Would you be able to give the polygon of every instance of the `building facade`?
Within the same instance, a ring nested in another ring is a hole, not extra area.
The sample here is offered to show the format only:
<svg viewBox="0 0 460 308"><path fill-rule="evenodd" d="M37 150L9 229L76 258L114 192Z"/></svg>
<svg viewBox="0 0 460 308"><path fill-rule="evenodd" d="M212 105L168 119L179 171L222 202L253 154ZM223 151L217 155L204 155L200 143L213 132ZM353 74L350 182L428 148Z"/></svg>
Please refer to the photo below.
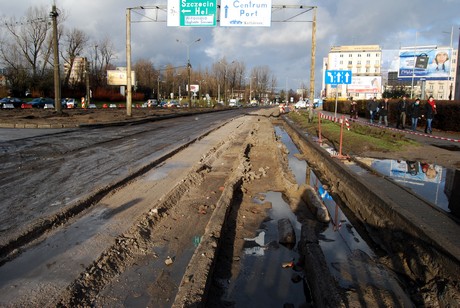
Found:
<svg viewBox="0 0 460 308"><path fill-rule="evenodd" d="M352 46L336 46L331 48L328 57L323 60L323 90L322 96L328 98L332 98L336 97L341 99L345 99L353 97L353 99L368 99L372 97L382 98L382 78L381 73L382 55L382 51L379 45L354 45ZM345 84L335 86L325 85L325 76L326 70L352 70L352 83L347 85Z"/></svg>
<svg viewBox="0 0 460 308"><path fill-rule="evenodd" d="M85 76L84 74L88 65L87 60L85 57L75 57L73 60L73 64L71 68L70 62L65 62L64 65L64 72L66 75L69 74L69 84L73 85L84 82L85 80ZM70 75L69 73L70 70Z"/></svg>

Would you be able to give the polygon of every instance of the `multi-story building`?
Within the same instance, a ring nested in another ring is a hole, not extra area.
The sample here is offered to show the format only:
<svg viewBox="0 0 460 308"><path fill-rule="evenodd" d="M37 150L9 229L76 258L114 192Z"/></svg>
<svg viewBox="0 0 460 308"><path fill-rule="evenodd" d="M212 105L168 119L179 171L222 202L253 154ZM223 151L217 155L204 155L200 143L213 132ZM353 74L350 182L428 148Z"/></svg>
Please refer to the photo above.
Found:
<svg viewBox="0 0 460 308"><path fill-rule="evenodd" d="M367 99L371 97L375 97L380 98L382 94L382 78L381 73L382 51L379 45L355 45L351 46L338 46L332 47L327 57L323 62L323 96L330 98L335 97L342 98ZM334 87L330 85L325 85L325 70L352 70L352 83L348 85L344 84Z"/></svg>
<svg viewBox="0 0 460 308"><path fill-rule="evenodd" d="M84 82L84 75L85 69L87 65L87 61L86 58L82 57L75 57L73 61L73 64L71 68L70 67L70 63L68 62L67 61L64 65L64 71L66 75L68 74L69 70L70 70L69 80L69 84L77 84L83 82Z"/></svg>

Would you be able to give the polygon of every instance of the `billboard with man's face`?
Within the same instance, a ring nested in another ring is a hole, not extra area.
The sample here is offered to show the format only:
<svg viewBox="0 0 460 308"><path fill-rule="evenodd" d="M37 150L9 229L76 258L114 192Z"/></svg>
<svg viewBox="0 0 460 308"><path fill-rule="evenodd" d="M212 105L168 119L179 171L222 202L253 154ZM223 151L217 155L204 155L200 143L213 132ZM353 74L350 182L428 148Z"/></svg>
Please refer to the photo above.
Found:
<svg viewBox="0 0 460 308"><path fill-rule="evenodd" d="M417 80L421 78L428 80L448 80L450 75L452 52L450 48L422 48L401 49L399 52L399 63L398 78L405 79L413 78Z"/></svg>

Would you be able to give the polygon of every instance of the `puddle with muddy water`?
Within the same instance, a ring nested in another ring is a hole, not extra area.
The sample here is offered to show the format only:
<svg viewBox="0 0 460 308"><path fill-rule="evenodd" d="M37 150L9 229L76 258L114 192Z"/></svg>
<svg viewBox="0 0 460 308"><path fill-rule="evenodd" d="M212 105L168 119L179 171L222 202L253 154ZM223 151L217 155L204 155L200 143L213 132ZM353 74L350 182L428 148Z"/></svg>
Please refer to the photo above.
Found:
<svg viewBox="0 0 460 308"><path fill-rule="evenodd" d="M308 173L309 185L313 187L327 208L332 220L320 235L320 245L328 263L330 270L341 283L341 277L331 265L334 263L342 263L346 262L353 251L362 251L370 257L376 256L372 251L334 200L313 171L309 169ZM276 126L275 129L276 134L289 151L288 158L289 167L294 174L298 184L306 183L308 166L306 161L300 160L295 156L300 153L288 134L283 128Z"/></svg>
<svg viewBox="0 0 460 308"><path fill-rule="evenodd" d="M240 270L237 276L225 281L219 281L225 290L225 294L220 299L238 307L256 306L261 307L281 307L286 304L291 304L295 307L306 306L312 303L309 290L304 278L304 272L295 265L300 256L296 245L291 248L279 244L278 223L279 219L288 219L294 228L297 242L300 240L301 226L293 212L281 193L270 191L259 194L253 201L260 204L270 202L272 207L268 212L269 220L265 221L259 230L255 238L245 239L244 252L243 256L239 262ZM337 270L334 269L333 264L345 263L353 251L359 250L373 258L374 254L351 224L346 216L330 196L313 172L308 175L310 185L314 187L325 203L333 219L320 235L320 244L326 258L330 270L342 286L346 286L346 282L342 280ZM281 127L275 127L276 134L289 151L288 160L290 168L299 184L306 183L308 163L295 157L299 152L287 133ZM292 261L294 266L287 265Z"/></svg>

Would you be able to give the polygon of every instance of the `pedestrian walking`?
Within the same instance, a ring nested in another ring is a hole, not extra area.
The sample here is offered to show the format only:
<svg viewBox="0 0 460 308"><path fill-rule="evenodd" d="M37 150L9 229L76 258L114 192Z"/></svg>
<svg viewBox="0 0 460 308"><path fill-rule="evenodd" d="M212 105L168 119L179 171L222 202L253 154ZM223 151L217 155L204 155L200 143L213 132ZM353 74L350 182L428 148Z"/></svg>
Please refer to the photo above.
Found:
<svg viewBox="0 0 460 308"><path fill-rule="evenodd" d="M433 134L432 133L432 121L434 117L437 113L436 105L433 96L430 96L426 104L425 105L425 112L426 122L425 133Z"/></svg>
<svg viewBox="0 0 460 308"><path fill-rule="evenodd" d="M405 129L406 119L407 108L409 107L409 103L407 100L407 96L405 95L403 95L402 99L398 102L397 109L397 123L396 128L399 129L401 125L402 130L403 129Z"/></svg>
<svg viewBox="0 0 460 308"><path fill-rule="evenodd" d="M370 117L370 123L373 123L374 119L375 116L378 111L378 103L375 96L367 103L367 109L369 113Z"/></svg>
<svg viewBox="0 0 460 308"><path fill-rule="evenodd" d="M410 112L411 122L411 129L414 131L416 131L418 120L421 115L420 104L420 99L418 98L411 104L409 114Z"/></svg>
<svg viewBox="0 0 460 308"><path fill-rule="evenodd" d="M384 98L384 100L379 103L378 111L379 113L379 120L378 124L381 125L382 123L382 117L383 119L386 127L390 126L388 124L388 106L389 108L388 98Z"/></svg>

